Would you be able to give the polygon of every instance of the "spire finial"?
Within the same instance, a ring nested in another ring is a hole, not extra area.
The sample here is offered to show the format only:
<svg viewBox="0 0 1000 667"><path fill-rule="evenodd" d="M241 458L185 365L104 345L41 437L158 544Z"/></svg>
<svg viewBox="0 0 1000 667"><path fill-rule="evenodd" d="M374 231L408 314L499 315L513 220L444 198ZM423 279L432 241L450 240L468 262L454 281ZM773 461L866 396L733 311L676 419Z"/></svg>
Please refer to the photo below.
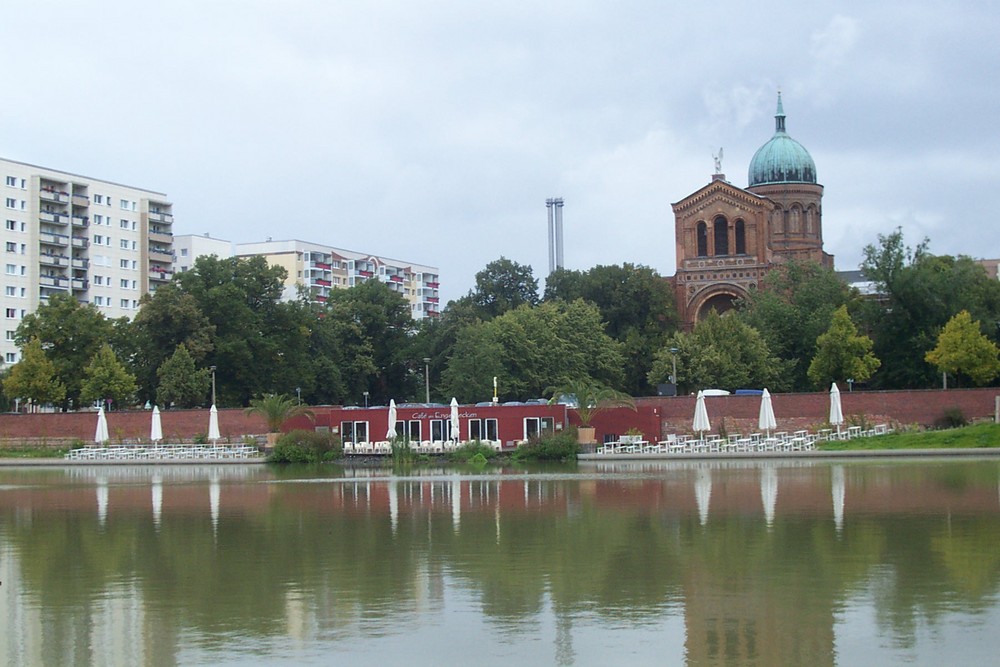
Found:
<svg viewBox="0 0 1000 667"><path fill-rule="evenodd" d="M775 116L775 132L785 132L785 116L783 108L780 89L779 88L777 98L777 108Z"/></svg>

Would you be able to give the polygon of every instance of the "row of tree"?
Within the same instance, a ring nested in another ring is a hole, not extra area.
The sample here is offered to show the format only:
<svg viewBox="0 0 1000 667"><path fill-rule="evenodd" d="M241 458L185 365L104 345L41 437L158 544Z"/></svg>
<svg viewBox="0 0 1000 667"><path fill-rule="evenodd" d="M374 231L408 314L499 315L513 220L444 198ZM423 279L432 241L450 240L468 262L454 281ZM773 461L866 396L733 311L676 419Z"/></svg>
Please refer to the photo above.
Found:
<svg viewBox="0 0 1000 667"><path fill-rule="evenodd" d="M449 303L439 318L415 322L403 297L377 280L333 292L324 304L303 293L293 301L282 301L285 270L258 258L199 258L191 269L143 299L135 319L106 319L97 308L57 294L21 322L15 336L23 359L8 371L3 383L4 396L71 407L109 398L114 406L150 403L182 407L207 405L214 390L220 406L244 406L263 394L296 395L308 404L386 404L390 398L422 401L427 371L434 400L489 401L496 386L500 400L539 398L550 388L583 380L632 395L647 395L675 375L681 393L709 386L730 389L765 386L775 391L807 390L850 379L874 388L917 388L937 385L943 371L959 384L992 382L1000 371L996 344L1000 335L1000 284L969 258L931 255L926 241L910 250L898 230L866 248L862 269L873 285L872 295L863 296L840 280L834 272L817 264L790 262L769 273L758 290L724 316L708 315L691 332L679 331L672 284L648 267L626 264L550 274L543 295L530 268L502 257L486 266L467 295Z"/></svg>

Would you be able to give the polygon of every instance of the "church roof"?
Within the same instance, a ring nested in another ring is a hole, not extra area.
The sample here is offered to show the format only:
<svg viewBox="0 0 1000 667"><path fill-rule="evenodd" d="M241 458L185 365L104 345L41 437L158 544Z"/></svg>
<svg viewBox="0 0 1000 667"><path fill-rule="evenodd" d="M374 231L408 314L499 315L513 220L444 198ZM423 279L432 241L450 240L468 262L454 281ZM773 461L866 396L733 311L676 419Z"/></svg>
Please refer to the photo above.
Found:
<svg viewBox="0 0 1000 667"><path fill-rule="evenodd" d="M775 120L775 133L769 141L759 148L752 158L749 168L748 187L782 183L816 183L816 167L811 155L800 143L788 135L785 130L785 116L779 92Z"/></svg>

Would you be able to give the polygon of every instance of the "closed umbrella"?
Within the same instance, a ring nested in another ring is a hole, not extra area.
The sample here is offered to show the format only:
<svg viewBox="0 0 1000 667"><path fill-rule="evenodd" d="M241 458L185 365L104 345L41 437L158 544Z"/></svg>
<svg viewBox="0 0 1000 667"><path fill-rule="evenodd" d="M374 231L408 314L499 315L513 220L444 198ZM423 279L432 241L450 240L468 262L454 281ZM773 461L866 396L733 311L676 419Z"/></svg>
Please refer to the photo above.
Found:
<svg viewBox="0 0 1000 667"><path fill-rule="evenodd" d="M777 427L775 416L773 410L770 392L765 388L762 394L762 398L759 412L758 429L766 431L769 438L771 430Z"/></svg>
<svg viewBox="0 0 1000 667"><path fill-rule="evenodd" d="M389 440L395 439L398 435L395 429L397 418L397 408L394 399L390 399L388 411L388 429L385 437Z"/></svg>
<svg viewBox="0 0 1000 667"><path fill-rule="evenodd" d="M830 411L829 420L832 425L837 425L838 436L841 431L841 426L844 422L839 389L835 382L833 382L830 391Z"/></svg>
<svg viewBox="0 0 1000 667"><path fill-rule="evenodd" d="M163 439L160 411L157 406L154 406L152 412L150 438L153 443L158 442Z"/></svg>
<svg viewBox="0 0 1000 667"><path fill-rule="evenodd" d="M99 408L98 417L94 441L99 445L106 443L109 439L109 435L107 422L103 405Z"/></svg>
<svg viewBox="0 0 1000 667"><path fill-rule="evenodd" d="M218 421L218 414L216 406L213 404L210 411L210 418L209 423L208 438L213 444L221 438Z"/></svg>
<svg viewBox="0 0 1000 667"><path fill-rule="evenodd" d="M697 397L696 406L693 424L693 430L703 435L707 431L711 430L711 427L705 403L705 399L703 391L699 391Z"/></svg>
<svg viewBox="0 0 1000 667"><path fill-rule="evenodd" d="M460 435L459 430L460 426L459 421L459 405L456 399L453 396L451 403L450 423L451 433L451 439L456 442L458 441Z"/></svg>

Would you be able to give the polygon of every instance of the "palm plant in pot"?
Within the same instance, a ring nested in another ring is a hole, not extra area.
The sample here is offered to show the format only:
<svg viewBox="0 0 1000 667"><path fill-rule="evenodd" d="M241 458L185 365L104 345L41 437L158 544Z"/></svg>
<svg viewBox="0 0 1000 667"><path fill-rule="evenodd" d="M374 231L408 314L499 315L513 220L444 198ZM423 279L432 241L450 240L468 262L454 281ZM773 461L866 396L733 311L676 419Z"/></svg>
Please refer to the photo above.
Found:
<svg viewBox="0 0 1000 667"><path fill-rule="evenodd" d="M595 429L591 424L595 415L605 409L617 407L628 407L635 410L635 405L631 396L607 386L589 377L585 377L566 382L559 386L548 388L547 393L553 394L550 403L565 402L575 408L579 419L578 436L578 444L590 444L595 442Z"/></svg>
<svg viewBox="0 0 1000 667"><path fill-rule="evenodd" d="M306 406L298 404L295 399L283 394L265 394L261 397L250 401L250 406L244 411L249 415L256 415L262 417L267 425L268 431L268 446L273 447L284 423L297 416L306 416L313 419L313 412Z"/></svg>

